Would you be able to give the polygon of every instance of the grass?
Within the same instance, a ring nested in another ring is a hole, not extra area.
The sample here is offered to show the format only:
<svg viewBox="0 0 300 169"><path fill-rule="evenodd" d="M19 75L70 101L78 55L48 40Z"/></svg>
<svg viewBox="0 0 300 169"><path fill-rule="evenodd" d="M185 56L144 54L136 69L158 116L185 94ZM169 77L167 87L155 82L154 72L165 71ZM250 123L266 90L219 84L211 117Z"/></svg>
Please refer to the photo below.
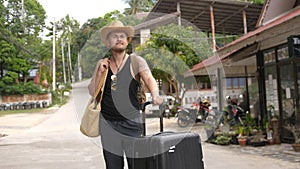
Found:
<svg viewBox="0 0 300 169"><path fill-rule="evenodd" d="M54 106L54 105L58 105L60 107L67 103L69 98L68 96L64 96L60 97L60 95L54 94L52 100L52 104L48 106L47 105L47 108L39 108L28 109L12 110L8 110L0 111L0 117L6 115L14 114L29 113L42 113L47 111L47 109L48 108Z"/></svg>
<svg viewBox="0 0 300 169"><path fill-rule="evenodd" d="M18 110L8 110L0 111L0 116L8 115L10 114L14 114L29 113L38 113L43 112L47 109L45 108L36 108L32 109L28 109L22 110L24 109Z"/></svg>

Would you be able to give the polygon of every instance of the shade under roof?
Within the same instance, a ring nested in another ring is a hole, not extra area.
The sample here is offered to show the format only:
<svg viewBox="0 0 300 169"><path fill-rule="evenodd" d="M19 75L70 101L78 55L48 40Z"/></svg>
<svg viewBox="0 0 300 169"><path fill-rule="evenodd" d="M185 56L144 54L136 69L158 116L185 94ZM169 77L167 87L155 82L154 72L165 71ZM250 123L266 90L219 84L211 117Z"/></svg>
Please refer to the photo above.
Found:
<svg viewBox="0 0 300 169"><path fill-rule="evenodd" d="M246 13L247 30L250 31L254 30L262 8L262 5L258 5L246 2L235 1L231 0L159 0L154 7L151 12L148 16L146 20L148 21L158 17L163 16L160 14L179 14L177 10L177 2L181 3L180 4L180 13L182 19L195 25L201 30L205 32L211 32L210 6L213 6L214 15L215 31L216 33L225 34L231 34L233 35L244 34L243 11L244 9Z"/></svg>

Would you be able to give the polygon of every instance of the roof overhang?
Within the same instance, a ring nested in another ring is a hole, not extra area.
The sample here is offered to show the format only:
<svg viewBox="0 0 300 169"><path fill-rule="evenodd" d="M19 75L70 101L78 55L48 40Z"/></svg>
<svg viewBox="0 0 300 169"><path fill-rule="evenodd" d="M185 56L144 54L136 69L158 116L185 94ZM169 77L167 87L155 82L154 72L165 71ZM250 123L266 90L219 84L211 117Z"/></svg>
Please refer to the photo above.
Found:
<svg viewBox="0 0 300 169"><path fill-rule="evenodd" d="M275 42L276 43L280 44L287 41L287 36L281 36L283 35L300 33L299 32L300 24L299 26L300 7L298 7L296 8L277 19L265 25L260 27L253 31L226 45L218 50L218 53L221 55L233 50L239 50L246 47L254 44L255 43L264 43L264 47L260 44L259 50L273 46ZM276 38L279 40L274 41L274 38ZM267 45L266 42L268 43L270 42L270 45ZM277 37L280 36L280 38Z"/></svg>
<svg viewBox="0 0 300 169"><path fill-rule="evenodd" d="M234 62L244 63L246 65L252 65L257 63L252 60L251 62L241 61L250 58L256 59L252 57L260 50L264 50L282 44L287 43L287 37L293 35L300 35L300 24L299 26L300 18L300 6L290 11L277 19L245 35L234 41L219 49L217 52L221 61L226 60L227 64L228 65L224 64L224 66L233 66L239 64ZM204 69L204 67L199 66L195 65L191 71L197 75L198 69ZM239 66L243 66L240 63Z"/></svg>
<svg viewBox="0 0 300 169"><path fill-rule="evenodd" d="M147 21L157 18L159 18L164 14L172 14L180 12L181 19L185 20L190 23L194 25L204 32L211 32L211 6L213 9L214 20L215 26L215 33L226 34L230 34L237 35L244 34L244 30L243 11L244 11L247 17L246 18L247 27L248 31L254 30L262 8L262 5L258 5L247 2L236 1L230 0L159 0L148 16L146 20ZM179 5L176 4L179 3Z"/></svg>

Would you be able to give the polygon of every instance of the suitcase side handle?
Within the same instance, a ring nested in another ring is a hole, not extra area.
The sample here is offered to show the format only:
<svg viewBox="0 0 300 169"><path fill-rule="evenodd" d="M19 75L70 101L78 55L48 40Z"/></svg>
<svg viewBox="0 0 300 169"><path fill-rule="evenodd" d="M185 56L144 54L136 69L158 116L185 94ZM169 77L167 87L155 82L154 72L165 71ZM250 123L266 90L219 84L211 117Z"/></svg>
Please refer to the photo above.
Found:
<svg viewBox="0 0 300 169"><path fill-rule="evenodd" d="M176 132L170 131L161 131L161 132L151 135L153 136L157 136L163 134L169 134L167 133L171 134Z"/></svg>

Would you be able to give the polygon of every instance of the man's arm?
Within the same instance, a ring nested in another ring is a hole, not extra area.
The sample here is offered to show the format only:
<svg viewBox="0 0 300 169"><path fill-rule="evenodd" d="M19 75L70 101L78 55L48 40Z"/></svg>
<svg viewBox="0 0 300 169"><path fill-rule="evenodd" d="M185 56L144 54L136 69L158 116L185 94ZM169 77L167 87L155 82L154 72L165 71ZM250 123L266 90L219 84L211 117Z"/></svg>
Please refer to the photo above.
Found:
<svg viewBox="0 0 300 169"><path fill-rule="evenodd" d="M91 80L89 85L88 86L89 93L91 96L95 96L94 95L100 82L100 79L104 70L108 68L109 64L109 63L108 59L100 59L95 68L94 73Z"/></svg>
<svg viewBox="0 0 300 169"><path fill-rule="evenodd" d="M159 91L158 86L155 79L154 78L150 70L148 69L140 72L140 76L144 82L148 89L151 93L152 98L153 102L153 104L161 104L163 103L163 99L159 96Z"/></svg>

